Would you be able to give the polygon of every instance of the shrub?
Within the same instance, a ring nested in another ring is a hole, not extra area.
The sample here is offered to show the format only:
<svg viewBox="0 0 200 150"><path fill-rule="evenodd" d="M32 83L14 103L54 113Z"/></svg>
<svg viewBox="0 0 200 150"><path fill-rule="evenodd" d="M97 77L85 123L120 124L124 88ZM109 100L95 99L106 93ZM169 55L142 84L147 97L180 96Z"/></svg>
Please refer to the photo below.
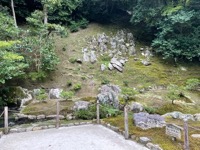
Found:
<svg viewBox="0 0 200 150"><path fill-rule="evenodd" d="M32 72L28 74L28 77L33 81L37 81L38 80L42 81L47 77L47 73L43 71L38 71L40 72Z"/></svg>
<svg viewBox="0 0 200 150"><path fill-rule="evenodd" d="M67 85L68 87L72 86L72 81L67 81Z"/></svg>
<svg viewBox="0 0 200 150"><path fill-rule="evenodd" d="M70 27L69 25L70 32L75 32L79 31L79 24L74 21L72 21Z"/></svg>
<svg viewBox="0 0 200 150"><path fill-rule="evenodd" d="M105 84L109 84L110 82L111 81L106 78L102 78L101 84L104 85Z"/></svg>
<svg viewBox="0 0 200 150"><path fill-rule="evenodd" d="M96 105L92 105L94 106L89 106L88 110L79 110L75 112L75 114L76 118L80 119L84 119L89 120L96 118ZM109 116L116 116L122 113L117 109L116 109L111 106L105 105L101 105L100 110L100 118L105 118Z"/></svg>
<svg viewBox="0 0 200 150"><path fill-rule="evenodd" d="M79 24L80 28L84 29L88 27L89 21L87 19L83 18L83 19L79 21Z"/></svg>
<svg viewBox="0 0 200 150"><path fill-rule="evenodd" d="M82 87L83 86L79 83L78 83L74 85L72 89L75 91L77 91L81 89Z"/></svg>
<svg viewBox="0 0 200 150"><path fill-rule="evenodd" d="M78 60L75 58L70 58L69 61L69 62L73 64Z"/></svg>
<svg viewBox="0 0 200 150"><path fill-rule="evenodd" d="M200 85L200 80L195 78L191 78L193 79L188 79L186 82L186 87L184 87L188 90L196 90Z"/></svg>
<svg viewBox="0 0 200 150"><path fill-rule="evenodd" d="M137 91L132 88L125 87L123 88L122 89L122 93L124 96L133 97L136 93L137 95Z"/></svg>
<svg viewBox="0 0 200 150"><path fill-rule="evenodd" d="M70 91L62 91L61 93L61 97L67 100L72 98L74 96L74 92Z"/></svg>
<svg viewBox="0 0 200 150"><path fill-rule="evenodd" d="M156 109L152 107L144 106L144 110L150 114L155 114L157 110L158 109Z"/></svg>
<svg viewBox="0 0 200 150"><path fill-rule="evenodd" d="M40 91L38 95L36 97L37 100L42 100L42 101L47 99L48 97L44 89L40 89Z"/></svg>
<svg viewBox="0 0 200 150"><path fill-rule="evenodd" d="M128 87L128 81L124 80L126 81L123 81L124 86Z"/></svg>

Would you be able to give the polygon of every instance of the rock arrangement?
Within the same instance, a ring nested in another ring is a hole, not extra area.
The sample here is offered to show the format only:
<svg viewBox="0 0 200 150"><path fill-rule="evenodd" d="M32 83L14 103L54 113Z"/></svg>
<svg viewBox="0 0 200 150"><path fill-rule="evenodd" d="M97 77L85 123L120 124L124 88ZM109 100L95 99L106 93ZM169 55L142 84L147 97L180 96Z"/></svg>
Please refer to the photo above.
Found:
<svg viewBox="0 0 200 150"><path fill-rule="evenodd" d="M118 87L120 86L113 85L104 85L100 88L100 92L97 96L97 100L98 98L99 102L103 104L107 104L113 106L115 108L119 108L119 101L118 97L121 91L122 90Z"/></svg>
<svg viewBox="0 0 200 150"><path fill-rule="evenodd" d="M175 119L188 120L196 121L200 121L200 113L198 114L193 114L195 115L189 114L184 114L180 112L176 111L168 113L167 113L162 116L165 117L170 117Z"/></svg>
<svg viewBox="0 0 200 150"><path fill-rule="evenodd" d="M153 128L161 128L165 126L166 124L165 119L164 121L164 117L161 116L156 114L155 115L151 115L147 113L141 112L139 113L134 113L133 118L134 122L136 126L142 128L144 130L150 129Z"/></svg>
<svg viewBox="0 0 200 150"><path fill-rule="evenodd" d="M56 115L46 115L42 114L38 115L27 115L20 113L15 115L15 120L18 121L28 121L28 120L32 121L37 120L47 120L56 119ZM66 116L62 115L59 115L59 119L61 120L65 119L70 120L75 119L75 116L72 114L67 114Z"/></svg>
<svg viewBox="0 0 200 150"><path fill-rule="evenodd" d="M128 32L125 30L119 30L115 36L109 36L104 33L100 34L99 34L95 37L94 35L88 42L88 47L84 48L82 48L83 56L83 61L85 62L89 62L94 63L99 59L96 59L100 56L108 55L109 56L111 61L110 62L108 66L109 71L110 70L114 70L115 69L121 72L123 71L123 67L128 60L123 56L132 55L136 55L136 52L134 38L132 33ZM108 67L104 67L102 64L101 66L101 70L103 71Z"/></svg>

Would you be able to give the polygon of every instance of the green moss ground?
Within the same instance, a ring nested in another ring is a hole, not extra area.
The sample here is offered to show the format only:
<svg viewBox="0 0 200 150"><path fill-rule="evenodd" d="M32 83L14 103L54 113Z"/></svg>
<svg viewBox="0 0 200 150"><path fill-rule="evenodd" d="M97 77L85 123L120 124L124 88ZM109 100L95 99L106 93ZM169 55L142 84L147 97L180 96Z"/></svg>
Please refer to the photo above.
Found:
<svg viewBox="0 0 200 150"><path fill-rule="evenodd" d="M165 133L165 128L160 129L160 128L151 129L147 130L143 130L133 125L132 117L133 116L129 115L129 132L137 137L141 137L143 136L147 137L151 139L153 143L159 144L164 150L181 150L184 148L182 147L184 142L183 140L183 136L182 135L182 140L172 141L172 139L168 136ZM123 116L116 116L118 117L104 119L104 121L111 124L111 125L119 127L122 130L124 130L124 121ZM193 150L199 150L200 145L200 141L197 139L195 139L190 136L189 141L190 139L190 149ZM169 119L166 121L170 123L175 123L178 125L183 126L183 122L179 120ZM189 122L189 125L195 127L200 127L200 122ZM190 128L189 129L189 135L194 134L200 134L200 131L196 131ZM140 139L136 138L136 141Z"/></svg>

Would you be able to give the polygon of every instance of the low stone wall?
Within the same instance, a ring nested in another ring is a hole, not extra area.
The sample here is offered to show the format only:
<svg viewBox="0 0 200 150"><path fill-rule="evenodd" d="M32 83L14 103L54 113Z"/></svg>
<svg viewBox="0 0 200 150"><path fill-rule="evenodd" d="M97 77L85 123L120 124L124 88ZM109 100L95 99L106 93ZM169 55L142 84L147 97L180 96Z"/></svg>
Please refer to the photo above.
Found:
<svg viewBox="0 0 200 150"><path fill-rule="evenodd" d="M31 120L29 121L38 120L43 120L48 119L46 120L52 119L56 119L56 116L58 115L43 115L45 114L37 115L27 115L23 114L19 113L21 114L16 114L15 119L16 121L21 120ZM64 119L71 120L76 118L71 114L67 114L66 116L62 115L59 115L59 119L62 120Z"/></svg>
<svg viewBox="0 0 200 150"><path fill-rule="evenodd" d="M147 137L138 137L135 135L133 135L129 134L129 139L130 139L141 144L145 146L151 150L163 150L159 145L151 143L151 139L150 139ZM110 125L110 124L103 121L101 121L101 125L102 125L114 131L114 132L118 132L116 133L123 135L121 136L125 136L125 131L122 130L117 127Z"/></svg>

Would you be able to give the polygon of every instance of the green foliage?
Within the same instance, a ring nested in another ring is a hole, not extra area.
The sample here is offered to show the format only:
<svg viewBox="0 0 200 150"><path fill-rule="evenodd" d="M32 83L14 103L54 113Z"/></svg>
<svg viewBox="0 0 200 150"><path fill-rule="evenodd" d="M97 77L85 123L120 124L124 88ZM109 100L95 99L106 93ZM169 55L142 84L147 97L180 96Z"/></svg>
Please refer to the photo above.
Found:
<svg viewBox="0 0 200 150"><path fill-rule="evenodd" d="M75 114L76 118L81 119L90 120L96 118L96 105L92 105L94 106L89 106L88 110L79 110L75 112ZM122 113L117 109L116 109L111 106L105 105L101 105L100 110L100 118L105 118L111 116L116 116Z"/></svg>
<svg viewBox="0 0 200 150"><path fill-rule="evenodd" d="M124 86L128 87L129 81L125 80L123 82Z"/></svg>
<svg viewBox="0 0 200 150"><path fill-rule="evenodd" d="M144 106L144 110L150 114L155 114L157 110L158 109L156 109L152 107Z"/></svg>
<svg viewBox="0 0 200 150"><path fill-rule="evenodd" d="M11 15L10 17L8 14L0 12L0 40L11 40L17 38L19 33L19 29L14 26L14 22L12 17L11 19Z"/></svg>
<svg viewBox="0 0 200 150"><path fill-rule="evenodd" d="M67 85L68 87L72 86L72 81L67 81Z"/></svg>
<svg viewBox="0 0 200 150"><path fill-rule="evenodd" d="M13 47L16 42L13 41L9 42L0 41L0 61L1 59L0 68L0 83L3 84L5 83L5 81L24 74L24 69L28 67L28 64L25 63L24 58L24 57L16 53L11 51ZM16 65L13 65L14 64Z"/></svg>
<svg viewBox="0 0 200 150"><path fill-rule="evenodd" d="M74 91L77 91L81 89L82 87L81 83L76 83L78 84L74 84L72 88Z"/></svg>
<svg viewBox="0 0 200 150"><path fill-rule="evenodd" d="M73 21L71 21L71 26L70 24L69 28L71 32L75 32L79 31L79 24L77 22Z"/></svg>
<svg viewBox="0 0 200 150"><path fill-rule="evenodd" d="M138 92L132 88L124 87L122 89L122 94L127 97L131 97L136 96L134 95L138 93Z"/></svg>
<svg viewBox="0 0 200 150"><path fill-rule="evenodd" d="M176 85L172 84L171 83L168 87L168 91L167 96L171 101L172 99L172 103L173 105L173 101L179 99L181 95L181 93L182 93L180 88Z"/></svg>
<svg viewBox="0 0 200 150"><path fill-rule="evenodd" d="M65 99L67 100L72 98L74 96L74 92L70 91L62 91L60 96Z"/></svg>
<svg viewBox="0 0 200 150"><path fill-rule="evenodd" d="M191 78L193 79L188 79L186 82L186 86L184 87L188 90L196 90L199 86L200 88L200 80L195 78Z"/></svg>
<svg viewBox="0 0 200 150"><path fill-rule="evenodd" d="M38 81L36 80L42 81L48 76L46 72L42 71L38 71L40 72L31 72L28 74L28 78L29 78L33 81Z"/></svg>
<svg viewBox="0 0 200 150"><path fill-rule="evenodd" d="M45 90L44 89L40 89L38 95L36 97L37 100L43 101L47 99L48 97L48 95L47 95Z"/></svg>
<svg viewBox="0 0 200 150"><path fill-rule="evenodd" d="M105 77L102 77L101 80L101 84L103 85L111 83L110 82L110 80Z"/></svg>
<svg viewBox="0 0 200 150"><path fill-rule="evenodd" d="M87 28L87 27L89 23L90 22L86 19L84 18L80 20L79 23L79 27L83 29Z"/></svg>
<svg viewBox="0 0 200 150"><path fill-rule="evenodd" d="M73 64L76 63L77 59L75 58L71 58L70 57L69 62Z"/></svg>

